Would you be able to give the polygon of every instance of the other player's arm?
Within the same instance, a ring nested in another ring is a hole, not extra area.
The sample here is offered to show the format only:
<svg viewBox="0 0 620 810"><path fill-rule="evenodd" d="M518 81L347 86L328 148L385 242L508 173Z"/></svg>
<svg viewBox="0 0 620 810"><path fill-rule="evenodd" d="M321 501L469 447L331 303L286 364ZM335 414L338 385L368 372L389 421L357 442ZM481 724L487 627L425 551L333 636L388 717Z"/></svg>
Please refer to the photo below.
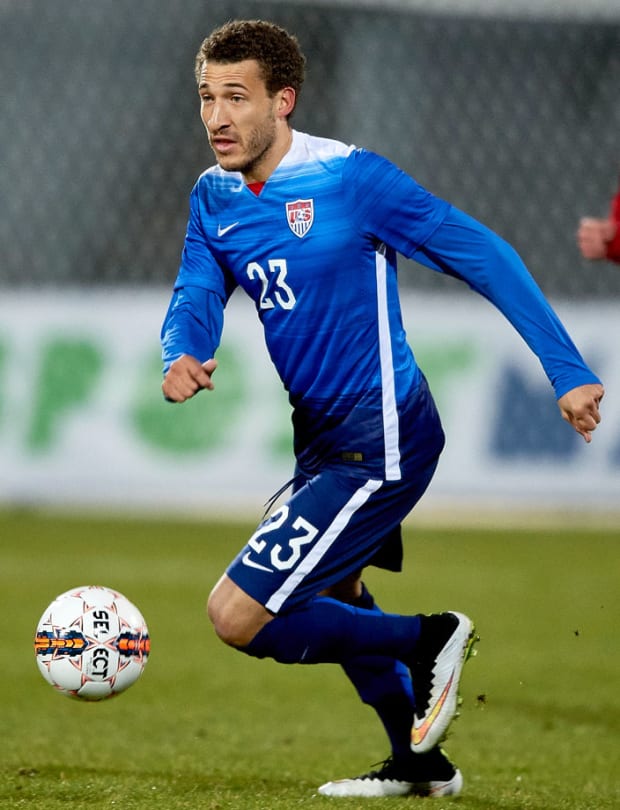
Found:
<svg viewBox="0 0 620 810"><path fill-rule="evenodd" d="M612 261L620 264L620 186L617 192L613 199L610 206L609 218L615 225L615 232L608 244L607 249L607 258Z"/></svg>
<svg viewBox="0 0 620 810"><path fill-rule="evenodd" d="M584 258L590 260L599 260L606 259L620 264L620 187L611 203L608 218L583 217L580 221L576 236L579 249Z"/></svg>
<svg viewBox="0 0 620 810"><path fill-rule="evenodd" d="M610 219L606 219L589 217L583 217L580 221L577 233L577 243L580 251L583 258L591 261L607 259L609 247L616 234L617 228L617 224Z"/></svg>

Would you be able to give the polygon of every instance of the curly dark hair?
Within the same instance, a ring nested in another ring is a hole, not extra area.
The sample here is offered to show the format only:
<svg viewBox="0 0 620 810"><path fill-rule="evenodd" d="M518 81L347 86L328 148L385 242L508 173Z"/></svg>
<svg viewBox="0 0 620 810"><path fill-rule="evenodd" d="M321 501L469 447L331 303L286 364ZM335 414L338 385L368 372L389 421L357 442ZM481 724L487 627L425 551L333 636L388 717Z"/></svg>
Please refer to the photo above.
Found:
<svg viewBox="0 0 620 810"><path fill-rule="evenodd" d="M233 20L214 30L202 43L195 59L195 75L198 82L205 61L227 62L231 63L251 59L258 61L268 94L272 95L285 87L292 87L299 96L305 75L305 59L296 37L274 23L260 20Z"/></svg>

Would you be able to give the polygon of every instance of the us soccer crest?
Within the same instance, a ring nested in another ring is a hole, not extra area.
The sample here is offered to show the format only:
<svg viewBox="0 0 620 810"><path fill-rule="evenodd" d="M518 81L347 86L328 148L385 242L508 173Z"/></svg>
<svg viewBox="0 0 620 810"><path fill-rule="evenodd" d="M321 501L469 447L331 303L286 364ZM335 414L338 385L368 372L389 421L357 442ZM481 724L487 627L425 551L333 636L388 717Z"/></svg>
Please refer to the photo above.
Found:
<svg viewBox="0 0 620 810"><path fill-rule="evenodd" d="M313 199L305 200L300 199L293 202L286 202L286 208L287 220L289 227L294 234L300 238L304 236L312 226L314 218L314 208Z"/></svg>

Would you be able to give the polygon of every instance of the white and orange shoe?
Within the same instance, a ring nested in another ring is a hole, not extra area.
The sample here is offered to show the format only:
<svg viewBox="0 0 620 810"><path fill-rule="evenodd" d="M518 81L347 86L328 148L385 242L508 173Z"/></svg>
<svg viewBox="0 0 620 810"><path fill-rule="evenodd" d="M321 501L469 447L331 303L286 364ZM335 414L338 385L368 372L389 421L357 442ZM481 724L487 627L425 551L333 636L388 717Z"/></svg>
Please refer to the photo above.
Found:
<svg viewBox="0 0 620 810"><path fill-rule="evenodd" d="M412 795L422 797L435 797L456 796L461 792L463 781L461 773L449 760L444 752L437 748L425 754L413 755L405 760L401 760L391 757L384 761L379 769L356 777L328 782L317 789L320 795L332 797L375 798Z"/></svg>
<svg viewBox="0 0 620 810"><path fill-rule="evenodd" d="M473 653L473 645L477 639L473 622L463 614L454 612L422 616L422 630L410 668L416 705L411 736L411 750L417 754L431 751L443 740L452 721L457 713L459 684L464 663Z"/></svg>

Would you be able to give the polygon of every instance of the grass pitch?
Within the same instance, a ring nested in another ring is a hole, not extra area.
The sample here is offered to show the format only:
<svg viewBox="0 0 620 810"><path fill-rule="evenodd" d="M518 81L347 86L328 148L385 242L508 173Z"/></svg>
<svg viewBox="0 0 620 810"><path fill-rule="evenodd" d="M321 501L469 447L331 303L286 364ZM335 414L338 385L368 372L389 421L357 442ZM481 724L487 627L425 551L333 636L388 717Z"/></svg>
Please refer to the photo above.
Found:
<svg viewBox="0 0 620 810"><path fill-rule="evenodd" d="M464 669L462 714L445 746L464 774L465 790L459 799L329 799L316 795L316 787L326 780L361 773L387 755L386 741L371 709L361 705L337 666L284 666L245 657L216 641L204 616L205 595L253 526L170 521L104 520L23 513L0 514L0 619L1 625L0 808L59 808L249 810L341 806L345 808L452 807L462 810L605 810L620 807L619 589L620 530L443 530L411 527L406 530L406 572L398 576L369 568L366 579L384 610L409 612L459 609L475 617L481 638L478 655ZM104 584L124 592L146 616L152 639L152 655L142 678L124 694L103 703L85 704L57 695L36 671L32 642L38 617L57 593L84 584Z"/></svg>

